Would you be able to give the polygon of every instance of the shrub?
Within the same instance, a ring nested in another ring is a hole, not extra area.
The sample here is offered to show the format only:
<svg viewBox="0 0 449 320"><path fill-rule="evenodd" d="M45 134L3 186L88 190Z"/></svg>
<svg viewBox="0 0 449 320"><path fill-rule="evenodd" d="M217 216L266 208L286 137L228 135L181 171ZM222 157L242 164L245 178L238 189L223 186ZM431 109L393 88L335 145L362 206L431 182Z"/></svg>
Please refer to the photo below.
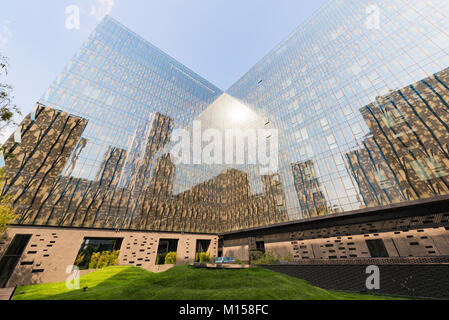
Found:
<svg viewBox="0 0 449 320"><path fill-rule="evenodd" d="M252 264L259 265L269 265L274 264L277 260L276 256L271 252L264 252L266 253L259 252L259 255L256 255L252 256ZM253 258L256 257L256 259Z"/></svg>
<svg viewBox="0 0 449 320"><path fill-rule="evenodd" d="M199 258L199 259L200 264L206 264L210 262L211 258L209 254L207 253L200 253Z"/></svg>
<svg viewBox="0 0 449 320"><path fill-rule="evenodd" d="M3 236L7 229L7 226L13 222L16 217L13 213L13 209L8 199L4 198L0 198L0 236Z"/></svg>
<svg viewBox="0 0 449 320"><path fill-rule="evenodd" d="M96 269L100 269L104 268L108 266L109 258L110 253L108 252L103 252L101 253L96 266Z"/></svg>
<svg viewBox="0 0 449 320"><path fill-rule="evenodd" d="M280 258L280 261L285 262L293 262L293 257L291 253L288 253L288 254Z"/></svg>
<svg viewBox="0 0 449 320"><path fill-rule="evenodd" d="M264 253L260 251L255 251L255 250L250 252L250 259L253 264L256 261L258 261L263 257Z"/></svg>
<svg viewBox="0 0 449 320"><path fill-rule="evenodd" d="M211 257L208 253L204 253L204 252L202 253L196 253L195 258L195 262L198 263L202 264L206 264L211 262Z"/></svg>
<svg viewBox="0 0 449 320"><path fill-rule="evenodd" d="M175 252L169 252L165 257L165 264L176 264L177 258L177 253Z"/></svg>
<svg viewBox="0 0 449 320"><path fill-rule="evenodd" d="M97 253L92 254L89 264L89 269L96 269L98 264L98 262L100 258L101 254L100 252L95 252Z"/></svg>
<svg viewBox="0 0 449 320"><path fill-rule="evenodd" d="M0 196L0 239L2 238L7 230L7 226L12 223L17 217L15 216L11 197L5 196ZM1 188L4 184L6 177L5 170L2 168L0 168L0 186Z"/></svg>
<svg viewBox="0 0 449 320"><path fill-rule="evenodd" d="M120 250L116 250L118 251L114 251L111 255L110 265L113 266L113 265L117 265L119 264L119 260Z"/></svg>
<svg viewBox="0 0 449 320"><path fill-rule="evenodd" d="M120 251L118 250L119 251L109 252L110 251L98 252L92 254L89 264L89 269L100 269L115 265L118 265L119 261L119 257Z"/></svg>

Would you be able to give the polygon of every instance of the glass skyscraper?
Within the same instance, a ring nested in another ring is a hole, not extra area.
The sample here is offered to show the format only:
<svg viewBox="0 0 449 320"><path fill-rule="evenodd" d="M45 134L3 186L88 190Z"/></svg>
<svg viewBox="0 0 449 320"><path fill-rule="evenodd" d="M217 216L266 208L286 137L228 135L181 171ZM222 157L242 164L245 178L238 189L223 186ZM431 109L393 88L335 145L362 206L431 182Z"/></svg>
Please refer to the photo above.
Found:
<svg viewBox="0 0 449 320"><path fill-rule="evenodd" d="M361 209L436 197L449 194L449 34L449 3L444 0L373 0L369 4L355 0L331 0L225 92L216 87L109 17L105 18L43 96L39 105L20 125L20 140L13 136L6 143L5 157L7 178L2 193L12 197L19 217L17 224L42 226L215 233L264 226ZM247 115L237 128L279 129L279 169L262 175L253 165L178 165L170 153L172 133L179 128L191 129L197 119L205 126L222 130L236 124L229 117L240 111Z"/></svg>

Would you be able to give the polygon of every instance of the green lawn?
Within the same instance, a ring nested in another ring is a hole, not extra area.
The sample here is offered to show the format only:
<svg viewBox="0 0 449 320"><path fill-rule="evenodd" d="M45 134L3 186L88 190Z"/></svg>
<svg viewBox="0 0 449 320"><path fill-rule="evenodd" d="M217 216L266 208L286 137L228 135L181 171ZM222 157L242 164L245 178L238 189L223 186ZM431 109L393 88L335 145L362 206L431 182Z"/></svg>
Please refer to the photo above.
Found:
<svg viewBox="0 0 449 320"><path fill-rule="evenodd" d="M298 300L343 300L394 299L387 297L331 292L312 286L305 281L264 269L222 270L198 269L186 265L171 269L166 272L157 274L135 267L110 267L81 277L81 288L86 287L90 288L85 292L81 290L68 290L64 283L45 284L19 287L16 292L13 300L155 300Z"/></svg>

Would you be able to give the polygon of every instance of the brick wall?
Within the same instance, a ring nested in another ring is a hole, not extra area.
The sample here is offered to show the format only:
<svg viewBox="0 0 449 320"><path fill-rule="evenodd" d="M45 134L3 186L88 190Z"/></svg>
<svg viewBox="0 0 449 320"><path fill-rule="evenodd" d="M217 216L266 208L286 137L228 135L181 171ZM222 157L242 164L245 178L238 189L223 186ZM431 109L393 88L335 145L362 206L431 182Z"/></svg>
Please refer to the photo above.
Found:
<svg viewBox="0 0 449 320"><path fill-rule="evenodd" d="M42 227L10 227L7 233L7 238L0 241L0 260L5 252L15 235L20 234L32 235L9 281L8 286L56 282L65 281L67 277L66 271L67 267L73 265L85 237L104 238L123 238L119 259L119 264L137 266L153 272L161 271L159 267L155 265L158 247L160 239L178 239L178 249L177 264L194 263L197 240L211 240L209 251L211 256L217 256L218 250L218 236L208 235L153 232L118 232L107 230L79 229L50 228Z"/></svg>

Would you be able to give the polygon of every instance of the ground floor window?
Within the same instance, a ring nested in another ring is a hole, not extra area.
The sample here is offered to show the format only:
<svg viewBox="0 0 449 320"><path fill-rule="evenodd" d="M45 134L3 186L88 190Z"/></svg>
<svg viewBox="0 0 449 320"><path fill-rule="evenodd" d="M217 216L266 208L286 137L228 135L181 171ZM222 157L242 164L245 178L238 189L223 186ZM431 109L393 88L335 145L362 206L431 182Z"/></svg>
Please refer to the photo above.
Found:
<svg viewBox="0 0 449 320"><path fill-rule="evenodd" d="M175 264L176 262L176 256L178 245L179 240L177 239L160 239L159 241L158 252L156 262L157 265L170 264Z"/></svg>
<svg viewBox="0 0 449 320"><path fill-rule="evenodd" d="M28 243L31 238L31 235L16 235L11 242L9 246L4 255L0 261L0 288L4 288L7 284L26 247Z"/></svg>
<svg viewBox="0 0 449 320"><path fill-rule="evenodd" d="M201 262L204 260L210 260L210 256L206 253L210 250L209 249L211 242L211 240L197 240L196 245L196 251L195 258L195 262Z"/></svg>
<svg viewBox="0 0 449 320"><path fill-rule="evenodd" d="M84 238L83 242L79 251L74 265L82 270L89 269L97 269L111 265L118 264L118 257L121 246L124 238Z"/></svg>
<svg viewBox="0 0 449 320"><path fill-rule="evenodd" d="M263 241L256 241L255 244L256 244L255 249L251 250L250 251L250 262L259 261L262 259L266 252L265 246L265 242Z"/></svg>
<svg viewBox="0 0 449 320"><path fill-rule="evenodd" d="M218 257L223 257L223 253L224 243L223 239L219 239L218 242Z"/></svg>
<svg viewBox="0 0 449 320"><path fill-rule="evenodd" d="M366 242L372 258L380 258L389 257L389 255L384 243L382 239L377 239L375 240L367 240Z"/></svg>
<svg viewBox="0 0 449 320"><path fill-rule="evenodd" d="M257 241L256 244L256 249L257 251L262 253L263 255L265 252L265 242L263 241Z"/></svg>

